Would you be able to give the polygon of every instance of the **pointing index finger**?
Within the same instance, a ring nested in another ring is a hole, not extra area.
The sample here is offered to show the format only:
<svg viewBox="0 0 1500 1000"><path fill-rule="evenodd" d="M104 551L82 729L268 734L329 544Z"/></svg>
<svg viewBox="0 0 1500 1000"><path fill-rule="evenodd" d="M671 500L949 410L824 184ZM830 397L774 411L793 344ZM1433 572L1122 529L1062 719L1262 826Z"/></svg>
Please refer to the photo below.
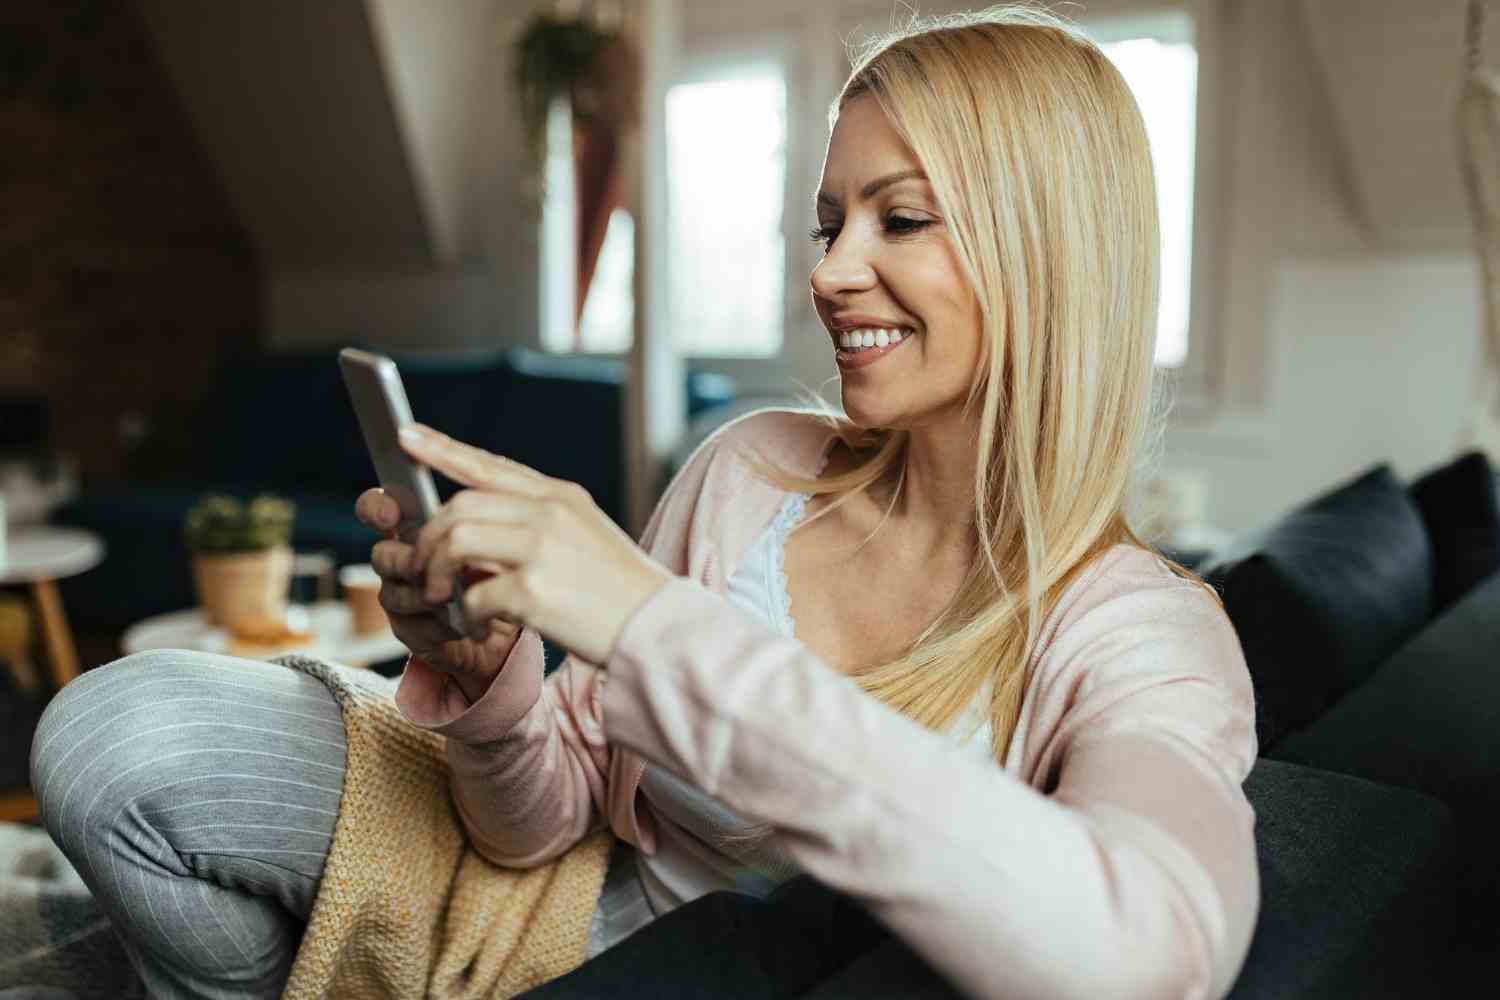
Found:
<svg viewBox="0 0 1500 1000"><path fill-rule="evenodd" d="M468 487L508 489L528 495L541 495L546 477L528 467L452 438L420 423L410 425L401 431L401 444L408 454L459 483Z"/></svg>

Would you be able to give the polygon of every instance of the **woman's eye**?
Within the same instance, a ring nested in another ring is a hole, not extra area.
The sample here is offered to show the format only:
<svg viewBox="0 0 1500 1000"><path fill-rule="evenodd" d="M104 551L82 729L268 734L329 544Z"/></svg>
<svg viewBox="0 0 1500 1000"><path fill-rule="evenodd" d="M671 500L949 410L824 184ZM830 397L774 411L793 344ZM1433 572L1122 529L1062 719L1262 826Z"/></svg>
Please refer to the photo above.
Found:
<svg viewBox="0 0 1500 1000"><path fill-rule="evenodd" d="M892 216L887 219L887 231L901 233L908 233L917 231L931 224L931 220L917 219L898 216Z"/></svg>
<svg viewBox="0 0 1500 1000"><path fill-rule="evenodd" d="M891 216L886 219L885 228L888 233L904 235L918 231L932 224L932 220L920 219L898 216ZM825 225L812 228L808 234L811 241L823 245L825 254L831 249L831 245L840 232L840 227Z"/></svg>
<svg viewBox="0 0 1500 1000"><path fill-rule="evenodd" d="M822 244L826 255L830 247L832 241L837 238L838 228L829 226L818 226L809 230L809 237L812 242Z"/></svg>

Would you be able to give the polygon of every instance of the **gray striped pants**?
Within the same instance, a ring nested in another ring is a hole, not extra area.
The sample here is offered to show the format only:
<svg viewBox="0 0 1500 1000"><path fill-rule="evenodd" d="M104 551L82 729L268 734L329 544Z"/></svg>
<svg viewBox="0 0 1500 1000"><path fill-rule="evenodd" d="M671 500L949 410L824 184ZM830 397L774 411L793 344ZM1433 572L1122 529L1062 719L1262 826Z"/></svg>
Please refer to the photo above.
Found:
<svg viewBox="0 0 1500 1000"><path fill-rule="evenodd" d="M46 827L111 920L150 997L279 997L288 976L319 885L341 796L347 748L340 708L327 688L315 678L281 665L200 652L158 650L134 654L83 673L50 702L37 728L30 757L31 781Z"/></svg>

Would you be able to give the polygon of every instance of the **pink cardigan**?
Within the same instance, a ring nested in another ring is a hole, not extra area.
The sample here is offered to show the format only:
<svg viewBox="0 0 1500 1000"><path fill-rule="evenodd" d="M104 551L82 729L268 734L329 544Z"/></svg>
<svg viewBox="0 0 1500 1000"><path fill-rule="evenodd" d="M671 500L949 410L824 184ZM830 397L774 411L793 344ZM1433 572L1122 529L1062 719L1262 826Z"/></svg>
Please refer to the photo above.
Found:
<svg viewBox="0 0 1500 1000"><path fill-rule="evenodd" d="M638 787L645 758L663 764L737 811L773 823L788 854L815 879L855 896L963 991L976 997L1221 997L1231 988L1246 955L1260 905L1253 811L1240 786L1258 756L1251 682L1237 635L1215 601L1142 548L1116 545L1080 574L1042 630L1017 729L1001 768L874 700L796 641L776 634L725 600L726 578L786 497L721 446L731 440L748 443L787 467L814 474L834 438L808 412L761 409L730 421L699 446L663 495L640 540L645 551L678 575L633 613L602 671L571 655L544 684L541 638L527 627L492 686L472 707L444 677L411 656L394 698L411 724L446 735L454 801L477 851L498 864L527 868L551 859L606 821L618 836L650 853L658 819Z"/></svg>

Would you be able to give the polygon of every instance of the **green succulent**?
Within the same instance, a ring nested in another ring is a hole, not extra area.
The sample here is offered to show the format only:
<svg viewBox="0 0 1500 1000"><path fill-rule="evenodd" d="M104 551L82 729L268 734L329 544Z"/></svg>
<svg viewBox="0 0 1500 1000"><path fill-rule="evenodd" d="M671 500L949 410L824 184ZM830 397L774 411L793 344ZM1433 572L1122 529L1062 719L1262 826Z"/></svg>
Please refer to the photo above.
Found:
<svg viewBox="0 0 1500 1000"><path fill-rule="evenodd" d="M184 526L185 543L190 551L200 553L228 553L260 550L290 543L296 507L293 502L271 494L260 494L247 503L226 494L211 493L206 495L186 515Z"/></svg>

